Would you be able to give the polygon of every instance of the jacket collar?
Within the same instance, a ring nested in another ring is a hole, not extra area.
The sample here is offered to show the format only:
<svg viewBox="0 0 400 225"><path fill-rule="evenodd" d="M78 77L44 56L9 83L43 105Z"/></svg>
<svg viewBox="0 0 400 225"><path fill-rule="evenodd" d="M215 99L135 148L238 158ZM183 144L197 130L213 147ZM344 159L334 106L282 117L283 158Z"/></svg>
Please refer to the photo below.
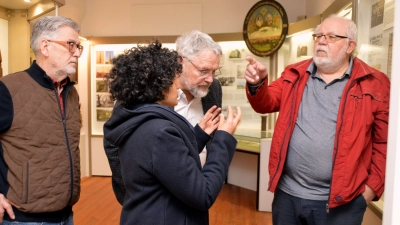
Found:
<svg viewBox="0 0 400 225"><path fill-rule="evenodd" d="M55 87L52 80L50 76L48 76L44 70L35 62L37 61L33 61L32 65L27 69L24 71L26 72L39 84L44 87L50 89L55 89ZM72 81L71 83L69 77L66 78L67 82L66 86L70 86L71 85L70 83L74 84Z"/></svg>
<svg viewBox="0 0 400 225"><path fill-rule="evenodd" d="M368 75L370 75L376 78L377 78L375 75L375 71L369 66L364 62L358 58L354 58L353 62L354 64L352 73L352 77L354 74L354 79L362 77Z"/></svg>
<svg viewBox="0 0 400 225"><path fill-rule="evenodd" d="M288 70L294 71L294 73L288 73L286 77L285 75L285 79L289 80L290 82L294 83L299 79L301 75L306 73L307 71L308 66L313 62L313 59L311 57L310 59L298 62L299 63L292 64L287 67Z"/></svg>

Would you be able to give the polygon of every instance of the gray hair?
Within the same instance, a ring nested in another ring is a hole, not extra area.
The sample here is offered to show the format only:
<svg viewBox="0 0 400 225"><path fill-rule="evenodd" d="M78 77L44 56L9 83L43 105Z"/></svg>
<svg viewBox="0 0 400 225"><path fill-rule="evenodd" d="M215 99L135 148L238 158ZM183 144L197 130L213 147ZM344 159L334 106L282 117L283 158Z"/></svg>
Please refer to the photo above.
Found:
<svg viewBox="0 0 400 225"><path fill-rule="evenodd" d="M191 60L198 54L202 52L207 50L211 50L213 52L218 56L222 55L222 50L220 46L207 34L204 33L197 30L192 31L184 34L176 39L176 49L179 55L189 58Z"/></svg>
<svg viewBox="0 0 400 225"><path fill-rule="evenodd" d="M79 33L80 29L79 25L69 18L57 16L45 16L47 17L40 18L35 24L33 28L31 37L30 42L31 47L35 55L37 56L39 52L39 44L41 40L46 39L52 39L57 37L59 30L60 27L66 26L70 27Z"/></svg>
<svg viewBox="0 0 400 225"><path fill-rule="evenodd" d="M341 19L347 22L347 26L346 35L350 40L356 40L357 36L357 27L355 23L351 20L345 17L337 15L338 14L333 14L326 18L325 20L333 18ZM320 26L319 24L316 28L316 30L318 30Z"/></svg>

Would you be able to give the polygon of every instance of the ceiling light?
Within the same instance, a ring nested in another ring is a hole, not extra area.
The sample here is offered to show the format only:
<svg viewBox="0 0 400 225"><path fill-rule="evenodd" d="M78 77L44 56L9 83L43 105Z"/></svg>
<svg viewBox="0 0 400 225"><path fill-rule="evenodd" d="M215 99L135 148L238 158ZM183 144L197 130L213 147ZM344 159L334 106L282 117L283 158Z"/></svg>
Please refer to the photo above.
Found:
<svg viewBox="0 0 400 225"><path fill-rule="evenodd" d="M31 0L24 0L24 2L31 2Z"/></svg>

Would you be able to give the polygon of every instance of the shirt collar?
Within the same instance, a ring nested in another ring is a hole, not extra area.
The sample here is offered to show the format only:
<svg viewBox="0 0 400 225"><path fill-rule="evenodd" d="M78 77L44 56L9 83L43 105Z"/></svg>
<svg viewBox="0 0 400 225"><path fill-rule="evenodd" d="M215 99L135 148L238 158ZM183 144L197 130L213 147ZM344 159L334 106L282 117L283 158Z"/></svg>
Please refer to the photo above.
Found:
<svg viewBox="0 0 400 225"><path fill-rule="evenodd" d="M189 103L187 99L187 97L184 92L180 89L178 89L178 94L179 98L178 101L180 101L186 104L190 104ZM200 98L193 97L193 100L192 98L191 102L195 102L198 99L202 99Z"/></svg>
<svg viewBox="0 0 400 225"><path fill-rule="evenodd" d="M181 101L186 103L187 105L187 100L186 96L182 90L180 89L178 89L178 97L179 97L178 101Z"/></svg>
<svg viewBox="0 0 400 225"><path fill-rule="evenodd" d="M55 87L62 88L68 83L68 79L65 79L60 82L58 82L54 79L49 76L53 83L54 83Z"/></svg>

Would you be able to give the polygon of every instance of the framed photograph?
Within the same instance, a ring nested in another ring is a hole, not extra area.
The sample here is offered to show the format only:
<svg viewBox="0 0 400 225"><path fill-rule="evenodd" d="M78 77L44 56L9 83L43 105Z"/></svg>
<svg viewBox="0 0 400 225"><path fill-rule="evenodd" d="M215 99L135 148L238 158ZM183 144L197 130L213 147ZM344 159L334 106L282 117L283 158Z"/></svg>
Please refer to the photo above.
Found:
<svg viewBox="0 0 400 225"><path fill-rule="evenodd" d="M233 50L229 53L229 57L230 59L235 58L242 58L242 54L241 51L237 50L239 49L235 49Z"/></svg>
<svg viewBox="0 0 400 225"><path fill-rule="evenodd" d="M222 77L221 76L217 77L217 78L221 84L222 87L227 86L234 86L235 84L235 77Z"/></svg>
<svg viewBox="0 0 400 225"><path fill-rule="evenodd" d="M246 67L248 65L244 64L240 64L238 65L237 66L237 78L240 79L244 79L244 78Z"/></svg>
<svg viewBox="0 0 400 225"><path fill-rule="evenodd" d="M383 0L379 0L378 2L372 5L371 16L371 28L372 28L379 25L383 23L384 15L384 7L385 1Z"/></svg>
<svg viewBox="0 0 400 225"><path fill-rule="evenodd" d="M258 56L268 56L276 52L281 46L285 40L288 30L288 17L283 7L276 0L263 0L256 3L249 11L245 19L243 29L243 37L248 48L252 53Z"/></svg>
<svg viewBox="0 0 400 225"><path fill-rule="evenodd" d="M112 114L112 110L97 109L96 112L97 114L96 115L97 121L106 121L110 118Z"/></svg>
<svg viewBox="0 0 400 225"><path fill-rule="evenodd" d="M113 59L114 57L114 51L105 51L105 64L111 64L112 57Z"/></svg>
<svg viewBox="0 0 400 225"><path fill-rule="evenodd" d="M297 57L303 56L307 56L307 51L308 53L307 49L307 46L305 45L301 45L303 46L298 45L297 48Z"/></svg>
<svg viewBox="0 0 400 225"><path fill-rule="evenodd" d="M111 97L111 94L107 93L97 93L96 96L96 107L112 107L114 106L114 102Z"/></svg>
<svg viewBox="0 0 400 225"><path fill-rule="evenodd" d="M96 80L96 92L108 92L108 82L105 80Z"/></svg>
<svg viewBox="0 0 400 225"><path fill-rule="evenodd" d="M96 78L105 78L108 74L110 71L112 67L111 65L96 65Z"/></svg>

